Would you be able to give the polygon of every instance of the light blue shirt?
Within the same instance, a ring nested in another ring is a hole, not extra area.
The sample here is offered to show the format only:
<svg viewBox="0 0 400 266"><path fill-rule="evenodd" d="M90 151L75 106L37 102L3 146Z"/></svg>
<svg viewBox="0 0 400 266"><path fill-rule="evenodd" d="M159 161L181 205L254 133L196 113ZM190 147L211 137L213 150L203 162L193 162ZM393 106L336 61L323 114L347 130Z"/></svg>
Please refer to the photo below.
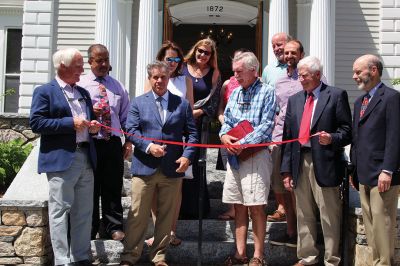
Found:
<svg viewBox="0 0 400 266"><path fill-rule="evenodd" d="M275 62L270 64L265 67L262 74L262 81L267 84L274 88L274 86L277 80L287 75L287 65L283 64L278 61Z"/></svg>

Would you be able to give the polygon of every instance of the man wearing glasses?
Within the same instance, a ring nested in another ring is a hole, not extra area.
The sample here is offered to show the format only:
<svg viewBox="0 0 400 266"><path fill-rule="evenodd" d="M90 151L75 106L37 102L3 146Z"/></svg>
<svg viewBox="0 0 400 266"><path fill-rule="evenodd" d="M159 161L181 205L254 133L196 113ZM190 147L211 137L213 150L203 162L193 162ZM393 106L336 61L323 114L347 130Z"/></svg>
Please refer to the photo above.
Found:
<svg viewBox="0 0 400 266"><path fill-rule="evenodd" d="M101 196L102 216L102 220L107 238L111 238L114 240L121 240L125 237L122 228L122 216L121 193L123 182L123 178L124 160L131 154L132 146L131 142L126 142L122 145L120 132L112 131L103 127L95 137L95 142L99 164L95 170L94 203L91 238L95 240L100 224L99 199ZM94 44L89 47L88 51L88 55L91 71L81 79L79 85L84 88L90 93L93 107L97 120L104 125L110 127L118 129L124 129L129 107L129 97L127 92L121 83L108 75L110 68L109 53L106 47L100 44Z"/></svg>
<svg viewBox="0 0 400 266"><path fill-rule="evenodd" d="M229 154L223 192L223 202L235 205L235 219L236 253L225 260L225 265L245 264L249 262L250 266L265 265L264 254L264 245L266 217L263 209L267 203L270 184L270 177L272 170L272 160L267 148L259 149L246 158L240 154L250 152L239 145L263 143L271 141L276 109L275 95L272 87L261 82L258 77L259 62L254 54L248 51L235 56L231 63L235 77L241 86L234 90L228 101L224 114L224 123L219 134L223 144L230 145L227 149ZM248 215L249 210L251 216L253 229L254 247L253 258L248 262L246 251L246 244L248 225L249 220ZM230 135L232 129L237 128L238 123L249 121L254 130L241 138Z"/></svg>

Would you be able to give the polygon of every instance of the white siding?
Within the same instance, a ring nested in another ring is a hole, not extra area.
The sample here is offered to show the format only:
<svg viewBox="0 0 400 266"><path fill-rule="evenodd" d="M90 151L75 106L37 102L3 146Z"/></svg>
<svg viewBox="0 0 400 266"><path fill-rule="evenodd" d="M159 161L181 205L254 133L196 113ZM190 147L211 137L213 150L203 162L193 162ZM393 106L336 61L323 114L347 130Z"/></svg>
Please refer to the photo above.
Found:
<svg viewBox="0 0 400 266"><path fill-rule="evenodd" d="M352 108L355 100L361 93L357 88L352 77L352 65L355 59L359 56L366 53L379 54L379 34L380 0L336 0L336 56L335 60L336 64L335 68L335 86L348 90L350 104Z"/></svg>
<svg viewBox="0 0 400 266"><path fill-rule="evenodd" d="M84 57L85 67L86 71L89 67L87 63L87 50L90 45L94 43L95 39L96 0L59 0L56 9L56 13L55 15L56 19L55 36L56 50L66 47L73 47L79 49L82 53Z"/></svg>

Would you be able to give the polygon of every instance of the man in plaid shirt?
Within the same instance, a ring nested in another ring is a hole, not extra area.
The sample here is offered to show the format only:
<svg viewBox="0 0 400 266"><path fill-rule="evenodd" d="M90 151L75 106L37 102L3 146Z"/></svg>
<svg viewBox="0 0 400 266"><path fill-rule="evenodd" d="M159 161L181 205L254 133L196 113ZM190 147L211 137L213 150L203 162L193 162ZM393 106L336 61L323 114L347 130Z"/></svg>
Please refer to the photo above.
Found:
<svg viewBox="0 0 400 266"><path fill-rule="evenodd" d="M224 183L223 198L224 203L234 204L235 209L236 241L236 253L225 260L225 265L244 264L248 263L246 252L246 244L248 225L248 211L250 211L253 227L254 253L249 265L256 266L265 264L263 252L264 246L266 217L263 209L267 203L270 184L270 177L272 170L272 160L267 148L255 151L250 157L246 158L240 156L243 150L242 144L253 144L271 142L276 110L275 95L272 87L261 82L258 77L259 62L254 54L250 52L246 52L234 57L232 64L235 77L241 86L233 91L227 104L224 114L224 123L219 134L222 143L236 146L227 148L229 153L226 178ZM254 130L241 139L228 135L228 132L240 122L246 120L250 122Z"/></svg>

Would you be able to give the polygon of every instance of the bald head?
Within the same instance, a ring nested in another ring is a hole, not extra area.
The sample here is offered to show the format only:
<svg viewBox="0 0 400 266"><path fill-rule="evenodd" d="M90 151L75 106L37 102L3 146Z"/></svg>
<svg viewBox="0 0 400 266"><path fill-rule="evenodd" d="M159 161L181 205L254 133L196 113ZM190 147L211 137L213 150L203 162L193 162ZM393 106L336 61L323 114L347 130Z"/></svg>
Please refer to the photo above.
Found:
<svg viewBox="0 0 400 266"><path fill-rule="evenodd" d="M272 47L274 53L276 57L279 62L284 63L284 48L287 42L293 39L292 38L292 37L286 33L282 32L281 32L273 35L271 39Z"/></svg>
<svg viewBox="0 0 400 266"><path fill-rule="evenodd" d="M380 60L377 56L370 54L366 54L356 59L353 65L353 78L357 84L359 89L368 92L378 84L381 80L382 73L383 69L383 66Z"/></svg>

